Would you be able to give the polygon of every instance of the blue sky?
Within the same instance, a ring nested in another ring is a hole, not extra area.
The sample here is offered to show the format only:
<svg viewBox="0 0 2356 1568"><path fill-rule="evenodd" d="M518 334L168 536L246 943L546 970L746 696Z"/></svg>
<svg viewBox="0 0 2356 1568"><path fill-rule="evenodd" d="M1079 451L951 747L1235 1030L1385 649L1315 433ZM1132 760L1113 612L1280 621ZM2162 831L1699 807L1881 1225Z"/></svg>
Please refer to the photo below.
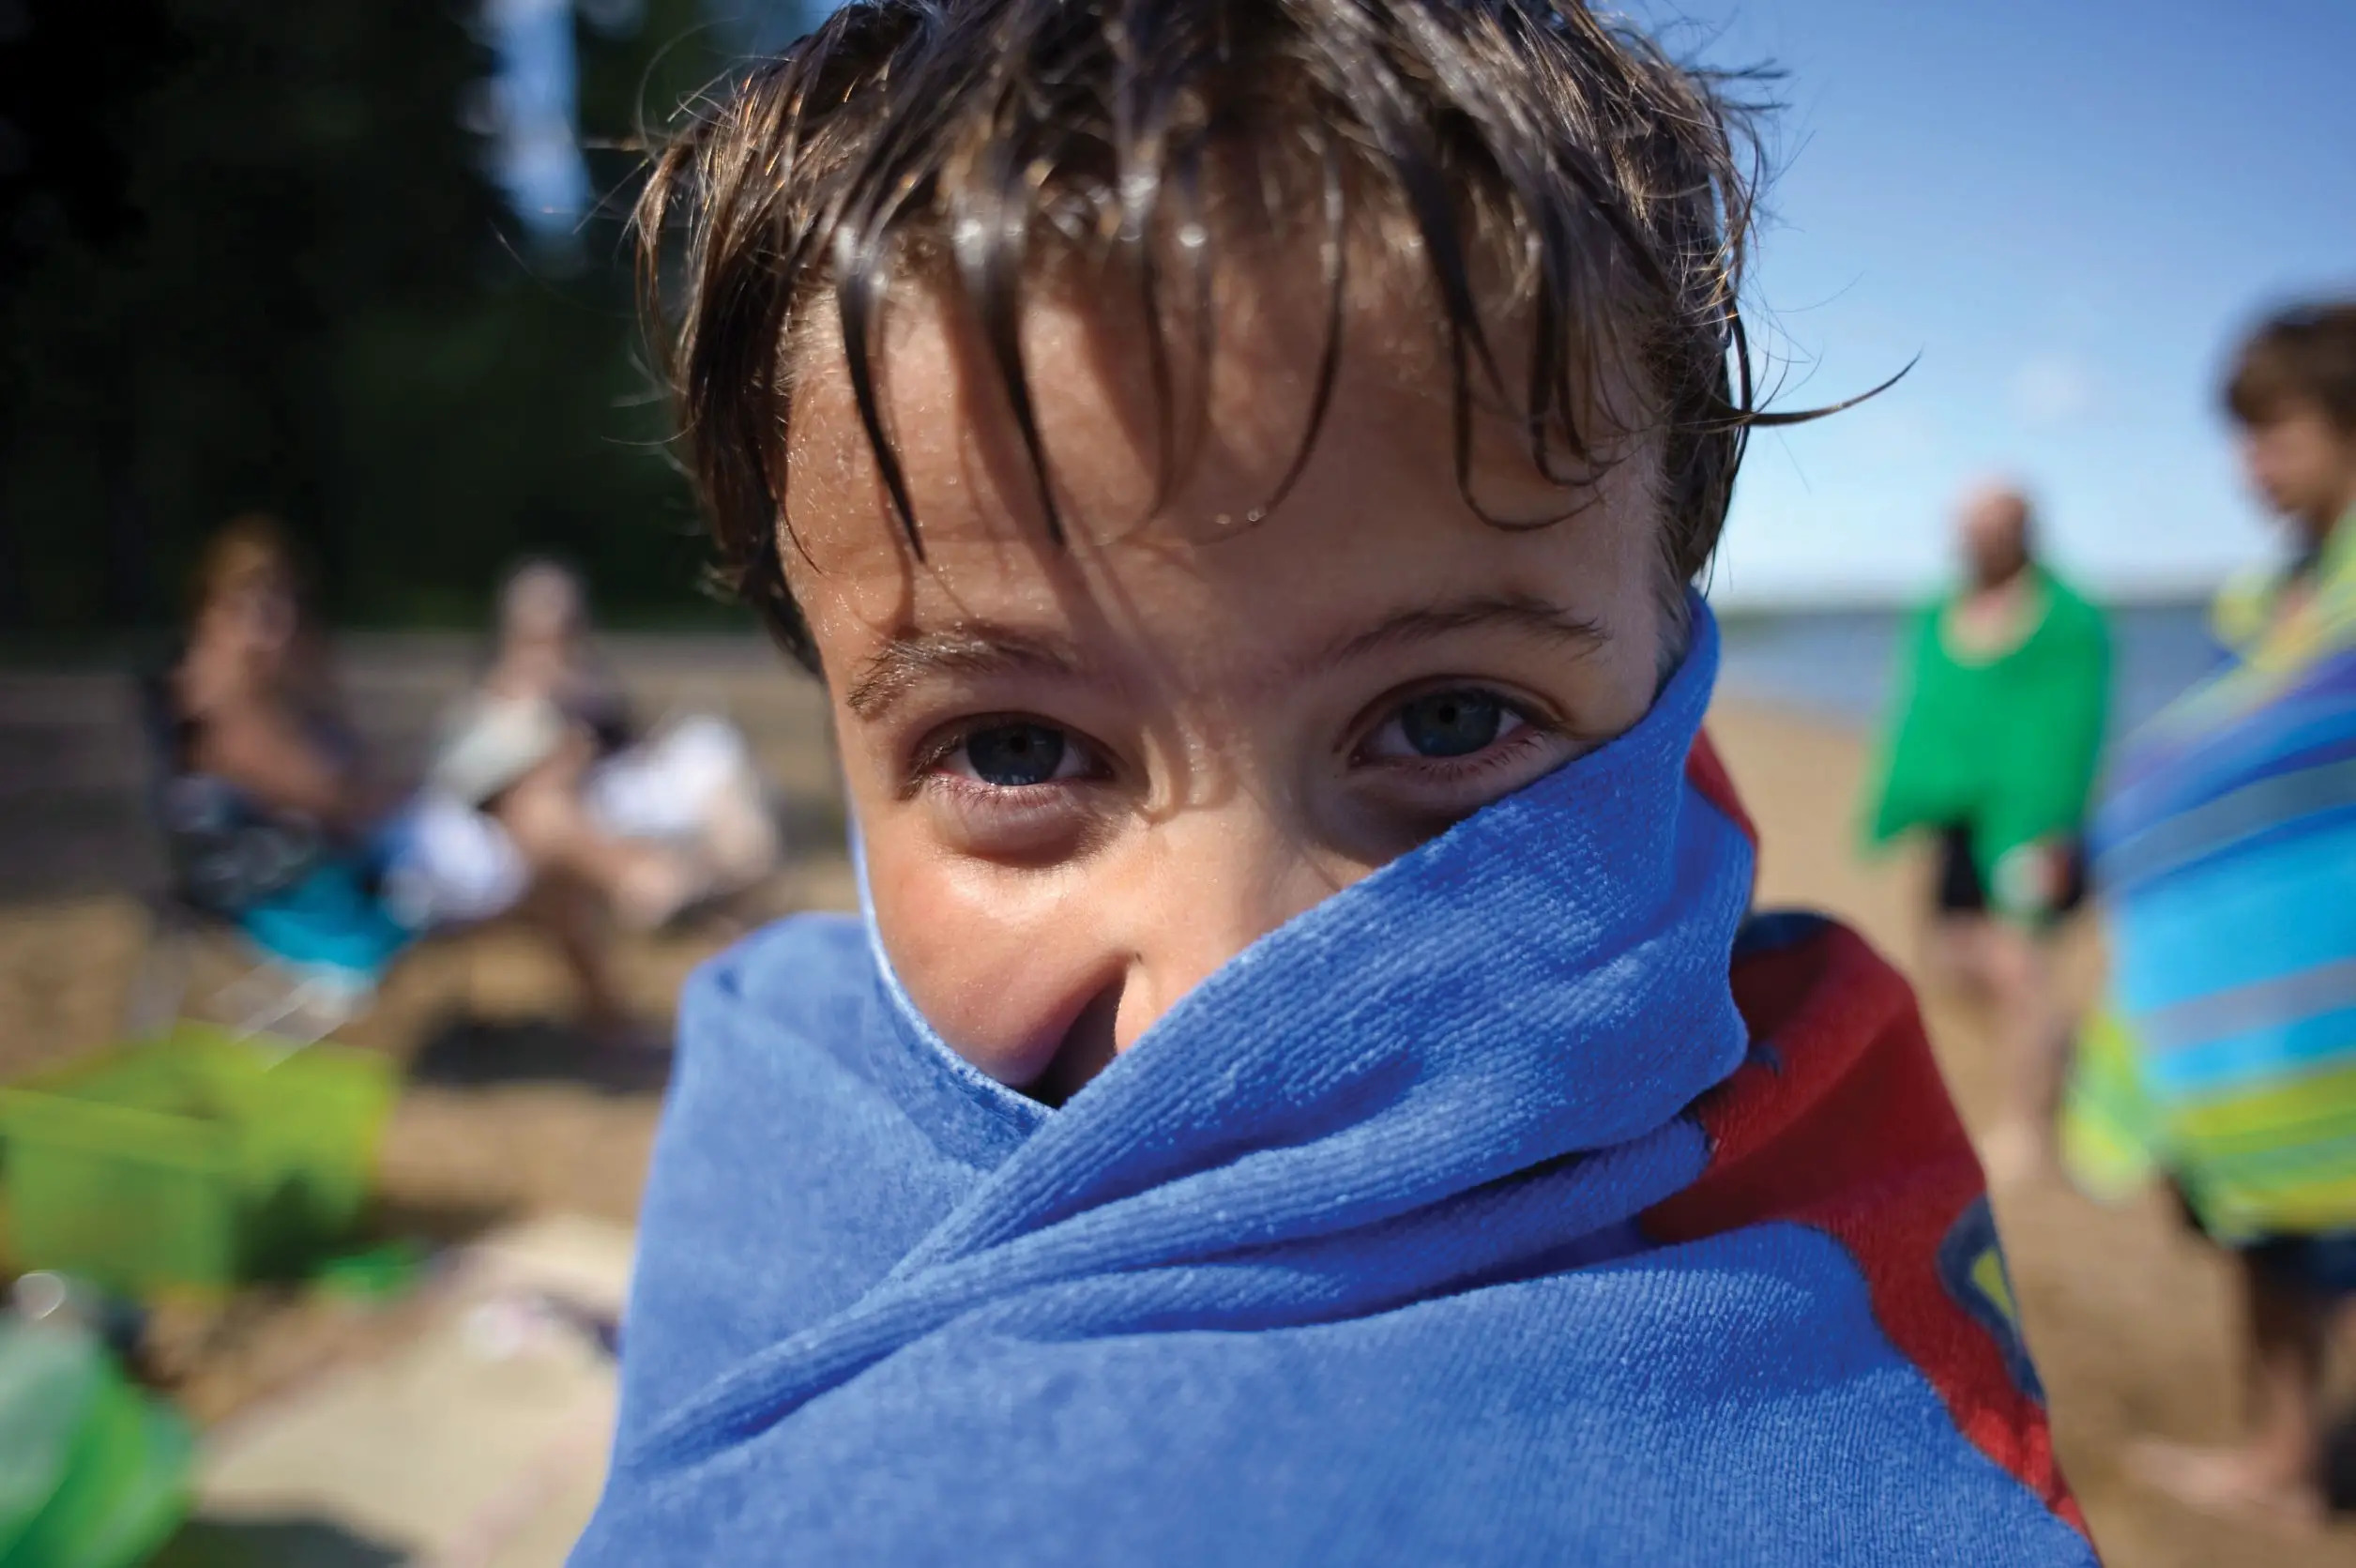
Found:
<svg viewBox="0 0 2356 1568"><path fill-rule="evenodd" d="M2227 433L2213 413L2218 368L2237 330L2268 302L2330 289L2356 292L2356 4L2349 0L2076 0L2034 5L2026 0L1691 0L1633 8L1645 19L1686 18L1671 41L1717 64L1774 60L1787 72L1771 148L1781 165L1752 295L1755 336L1786 363L1785 401L1795 407L1862 391L1921 354L1915 372L1878 402L1809 428L1760 434L1745 468L1715 586L1726 601L1885 595L1921 589L1947 568L1946 510L1958 488L1984 472L2018 474L2041 499L2051 553L2100 588L2124 593L2195 586L2271 553L2274 538L2236 481Z"/></svg>
<svg viewBox="0 0 2356 1568"><path fill-rule="evenodd" d="M483 0L482 16L497 64L491 99L482 106L475 123L495 134L493 169L518 216L533 231L556 239L570 235L590 200L587 170L578 144L575 110L577 61L571 0Z"/></svg>

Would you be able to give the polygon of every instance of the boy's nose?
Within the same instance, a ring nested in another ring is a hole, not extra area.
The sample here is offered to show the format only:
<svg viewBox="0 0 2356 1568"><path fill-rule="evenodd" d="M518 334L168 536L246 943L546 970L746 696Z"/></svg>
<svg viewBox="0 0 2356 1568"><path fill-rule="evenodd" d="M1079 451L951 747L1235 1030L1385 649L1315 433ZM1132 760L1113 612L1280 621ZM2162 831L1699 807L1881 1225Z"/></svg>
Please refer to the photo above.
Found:
<svg viewBox="0 0 2356 1568"><path fill-rule="evenodd" d="M1129 959L1114 1020L1114 1047L1124 1052L1178 1000L1254 942L1363 874L1337 863L1275 811L1246 796L1224 809L1178 813L1146 831L1132 849L1132 875L1117 879L1130 891L1117 895Z"/></svg>

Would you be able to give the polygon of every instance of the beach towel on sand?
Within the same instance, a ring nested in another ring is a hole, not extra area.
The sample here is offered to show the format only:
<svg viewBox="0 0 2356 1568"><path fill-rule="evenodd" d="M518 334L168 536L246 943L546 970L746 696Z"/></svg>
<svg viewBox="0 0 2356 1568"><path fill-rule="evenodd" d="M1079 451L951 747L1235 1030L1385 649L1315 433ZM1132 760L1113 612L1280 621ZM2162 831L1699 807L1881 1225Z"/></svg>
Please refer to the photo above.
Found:
<svg viewBox="0 0 2356 1568"><path fill-rule="evenodd" d="M1696 738L1716 666L1716 634L1703 609L1694 655L1637 728L1320 905L1239 953L1059 1110L1002 1089L950 1054L921 1021L859 922L803 917L753 938L701 973L683 1007L680 1059L644 1211L615 1469L575 1563L1078 1564L2085 1563L2093 1559L2055 1464L1971 1152L1942 1092L1904 984L1851 934L1804 916L1748 920L1754 852L1723 775Z"/></svg>

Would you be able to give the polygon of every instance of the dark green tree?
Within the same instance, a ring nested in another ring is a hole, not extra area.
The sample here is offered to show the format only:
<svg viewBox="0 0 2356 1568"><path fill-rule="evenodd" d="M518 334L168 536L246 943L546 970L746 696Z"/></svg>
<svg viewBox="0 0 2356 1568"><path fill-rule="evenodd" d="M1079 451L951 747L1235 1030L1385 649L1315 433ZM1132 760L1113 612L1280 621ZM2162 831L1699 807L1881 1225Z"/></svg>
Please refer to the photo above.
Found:
<svg viewBox="0 0 2356 1568"><path fill-rule="evenodd" d="M643 616L693 612L699 552L685 495L661 453L666 416L641 366L619 221L635 160L620 150L593 155L608 201L557 247L526 238L487 176L488 144L460 115L493 67L467 7L273 0L0 0L0 613L13 624L69 631L168 618L193 552L223 517L255 508L279 513L309 549L330 613L368 622L454 621L479 615L502 564L524 550L561 550L585 565L610 609ZM606 26L580 28L584 134L599 146L628 141L643 102L655 115L715 69L691 0L657 0L642 9L604 5Z"/></svg>

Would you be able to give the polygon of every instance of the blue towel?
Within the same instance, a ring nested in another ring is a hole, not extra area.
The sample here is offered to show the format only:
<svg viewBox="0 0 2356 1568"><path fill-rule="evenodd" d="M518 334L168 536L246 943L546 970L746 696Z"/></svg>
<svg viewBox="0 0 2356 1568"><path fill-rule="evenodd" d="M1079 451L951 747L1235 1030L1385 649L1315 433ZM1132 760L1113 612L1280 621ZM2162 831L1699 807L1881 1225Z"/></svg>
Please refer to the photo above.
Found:
<svg viewBox="0 0 2356 1568"><path fill-rule="evenodd" d="M678 1067L644 1212L615 1467L576 1564L2086 1563L2093 1558L2057 1474L1971 1163L1899 985L1851 937L1812 920L1745 922L1754 853L1738 818L1688 774L1717 659L1706 611L1692 657L1637 728L1313 909L1238 955L1058 1111L1016 1095L964 1064L924 1026L860 922L805 916L756 936L702 971L683 1006ZM1744 1010L1790 1023L1759 1040Z"/></svg>

